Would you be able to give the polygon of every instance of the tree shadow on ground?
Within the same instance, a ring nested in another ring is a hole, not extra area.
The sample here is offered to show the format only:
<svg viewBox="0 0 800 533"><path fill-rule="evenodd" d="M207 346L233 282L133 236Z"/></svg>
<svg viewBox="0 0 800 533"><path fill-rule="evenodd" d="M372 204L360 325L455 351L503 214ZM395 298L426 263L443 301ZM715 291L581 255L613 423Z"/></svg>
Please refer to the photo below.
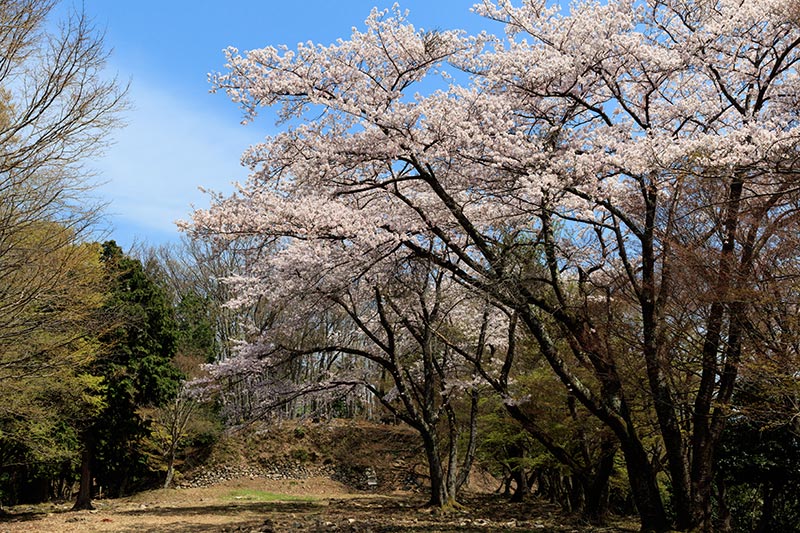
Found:
<svg viewBox="0 0 800 533"><path fill-rule="evenodd" d="M346 533L485 533L510 530L518 532L555 533L632 533L640 528L635 519L615 519L604 526L593 526L581 521L579 516L564 514L556 503L534 498L521 503L512 503L497 495L467 496L462 501L463 505L446 512L424 506L426 500L417 494L396 496L377 496L299 501L185 501L178 505L163 504L124 509L101 509L101 515L56 511L51 514L63 514L68 522L86 523L109 522L102 530L117 533L280 533L290 532L327 533L335 532ZM13 514L13 521L27 521L33 526L33 521L42 517L42 512ZM124 525L116 521L125 516Z"/></svg>
<svg viewBox="0 0 800 533"><path fill-rule="evenodd" d="M311 501L305 502L286 502L282 501L266 502L236 502L228 503L210 503L206 505L170 507L166 506L151 507L121 511L117 514L133 516L173 516L218 515L222 516L229 515L237 515L243 513L265 514L284 513L307 514L321 511L325 507L324 503Z"/></svg>

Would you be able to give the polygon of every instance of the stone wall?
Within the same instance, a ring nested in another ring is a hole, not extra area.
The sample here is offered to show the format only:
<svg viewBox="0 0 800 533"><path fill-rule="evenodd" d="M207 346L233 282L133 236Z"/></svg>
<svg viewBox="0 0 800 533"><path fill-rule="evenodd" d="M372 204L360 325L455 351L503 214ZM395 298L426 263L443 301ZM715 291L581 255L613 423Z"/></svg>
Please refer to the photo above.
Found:
<svg viewBox="0 0 800 533"><path fill-rule="evenodd" d="M197 469L183 479L177 484L177 488L196 488L210 486L230 480L244 478L254 479L259 478L274 480L298 480L313 477L330 477L335 479L335 469L333 465L313 465L305 464L295 461L277 461L264 466L243 464L234 466L229 464L205 466Z"/></svg>

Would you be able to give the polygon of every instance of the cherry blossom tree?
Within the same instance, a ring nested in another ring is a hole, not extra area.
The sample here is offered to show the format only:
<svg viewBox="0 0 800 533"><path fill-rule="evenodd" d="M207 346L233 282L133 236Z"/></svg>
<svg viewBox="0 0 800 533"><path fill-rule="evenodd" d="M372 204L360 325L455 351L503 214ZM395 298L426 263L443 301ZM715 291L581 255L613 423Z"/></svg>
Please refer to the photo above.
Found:
<svg viewBox="0 0 800 533"><path fill-rule="evenodd" d="M571 262L582 292L630 301L636 321L627 335L641 352L658 427L664 442L678 528L709 527L713 456L727 416L741 359L748 349L744 334L751 320L751 301L766 297L777 280L764 274L764 264L789 261L796 256L796 246L782 247L797 230L796 145L796 97L797 27L784 20L786 3L702 3L690 9L680 3L656 2L647 5L631 4L587 5L571 13L570 24L556 24L561 18L529 6L518 9L505 5L484 5L483 14L508 21L510 33L522 32L536 39L532 45L513 40L504 51L507 62L495 61L485 69L489 85L513 92L521 109L551 105L546 113L530 113L529 128L539 130L543 151L558 160L552 173L575 180L561 187L565 199L587 201L565 211L565 202L541 204L542 241L553 270L565 270L567 258L548 231L555 219L569 220L576 229L592 230L591 237L582 236L588 254ZM583 401L591 411L608 404L628 424L623 377L618 375L618 356L597 343L608 343L591 317L563 319L598 376L604 402ZM636 445L628 430L617 431L630 466ZM530 59L545 51L561 60L553 65L534 65ZM561 276L552 275L553 291L563 307L570 302L558 296ZM511 160L503 164L521 175L527 167ZM598 33L596 20L604 21Z"/></svg>
<svg viewBox="0 0 800 533"><path fill-rule="evenodd" d="M460 354L478 350L487 337L486 328L470 327L479 315L470 314L469 292L454 284L448 273L427 262L418 262L411 257L397 263L389 261L345 285L330 285L313 278L278 275L229 279L235 292L267 295L268 307L281 308L269 328L254 335L235 357L209 366L211 387L222 382L245 381L259 389L257 412L264 414L300 399L312 399L311 403L321 405L364 390L392 416L418 431L427 460L430 484L430 505L439 507L456 505L459 491L466 482L476 450L478 387L474 374ZM291 294L268 290L272 284L291 281L296 285ZM257 266L264 259L256 256Z"/></svg>
<svg viewBox="0 0 800 533"><path fill-rule="evenodd" d="M198 341L205 346L205 354L194 354L200 364L213 360L224 361L231 357L237 345L245 341L250 330L264 329L271 322L274 311L266 308L258 297L249 304L234 308L225 304L233 298L228 286L220 281L232 272L242 268L243 255L237 248L248 249L248 242L243 238L241 243L218 249L203 241L186 239L178 245L142 251L143 261L168 290L178 312L178 319L189 329L199 328L195 332L187 331L188 336L181 341L192 351L196 351ZM252 396L258 391L248 383L251 379L241 376L225 388L225 394L218 398L222 403L221 410L229 423L236 424L251 416L259 400Z"/></svg>
<svg viewBox="0 0 800 533"><path fill-rule="evenodd" d="M517 314L510 310L484 302L483 309L472 308L473 317L482 316L475 349L465 350L458 342L453 343L446 336L443 341L470 364L477 375L496 393L502 398L505 411L524 431L544 448L561 466L562 471L569 472L573 486L562 505L572 511L581 512L586 519L595 522L602 522L607 512L608 483L613 472L618 445L615 436L608 430L594 430L577 411L575 397L566 390L559 394L548 385L553 381L551 376L542 376L540 371L543 363L539 353L519 331ZM564 442L563 430L572 424L570 442ZM519 488L524 486L519 472L512 472ZM498 342L500 334L499 327L506 332L505 342ZM497 325L497 312L507 318ZM491 328L496 331L491 335L487 334ZM561 431L551 429L556 425ZM522 498L515 493L518 502Z"/></svg>
<svg viewBox="0 0 800 533"><path fill-rule="evenodd" d="M615 434L620 444L643 530L710 528L714 456L730 409L741 361L759 355L747 332L761 298L780 298L781 282L766 266L796 261L798 220L797 154L800 29L786 15L791 2L782 0L684 2L680 0L578 2L566 13L543 2L485 1L474 7L482 15L506 23L505 39L415 29L400 11L371 13L364 30L332 45L228 52L228 72L212 77L215 87L226 91L252 121L261 105L275 109L284 130L251 148L243 157L254 173L235 195L214 198L211 209L195 212L190 231L220 243L254 238L253 253L273 247L241 273L241 280L271 280L266 284L242 283L238 298L246 302L267 292L287 296L310 285L337 291L380 269L386 259L400 254L431 262L456 280L514 311L559 380L581 405ZM644 446L643 435L653 430L660 438L675 517L671 525L656 480L660 459ZM450 71L472 74L469 83L446 85Z"/></svg>

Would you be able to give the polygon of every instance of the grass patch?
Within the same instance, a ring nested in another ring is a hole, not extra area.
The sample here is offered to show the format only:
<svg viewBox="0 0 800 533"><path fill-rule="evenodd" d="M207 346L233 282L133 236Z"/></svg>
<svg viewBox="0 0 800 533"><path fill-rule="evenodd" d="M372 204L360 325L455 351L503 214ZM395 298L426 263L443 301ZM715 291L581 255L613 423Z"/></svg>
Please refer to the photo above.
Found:
<svg viewBox="0 0 800 533"><path fill-rule="evenodd" d="M252 489L238 489L232 491L227 494L227 498L232 500L241 501L267 502L284 501L304 501L308 502L318 500L314 497L290 495L263 491Z"/></svg>

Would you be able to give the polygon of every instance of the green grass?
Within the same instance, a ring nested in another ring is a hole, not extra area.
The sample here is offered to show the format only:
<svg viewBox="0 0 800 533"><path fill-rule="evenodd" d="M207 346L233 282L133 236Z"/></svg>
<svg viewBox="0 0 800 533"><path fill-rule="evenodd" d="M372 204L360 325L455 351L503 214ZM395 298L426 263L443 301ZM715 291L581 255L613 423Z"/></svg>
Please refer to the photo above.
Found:
<svg viewBox="0 0 800 533"><path fill-rule="evenodd" d="M236 489L227 494L228 499L240 501L269 502L280 501L315 501L317 498L306 496L299 496L282 494L250 489Z"/></svg>

